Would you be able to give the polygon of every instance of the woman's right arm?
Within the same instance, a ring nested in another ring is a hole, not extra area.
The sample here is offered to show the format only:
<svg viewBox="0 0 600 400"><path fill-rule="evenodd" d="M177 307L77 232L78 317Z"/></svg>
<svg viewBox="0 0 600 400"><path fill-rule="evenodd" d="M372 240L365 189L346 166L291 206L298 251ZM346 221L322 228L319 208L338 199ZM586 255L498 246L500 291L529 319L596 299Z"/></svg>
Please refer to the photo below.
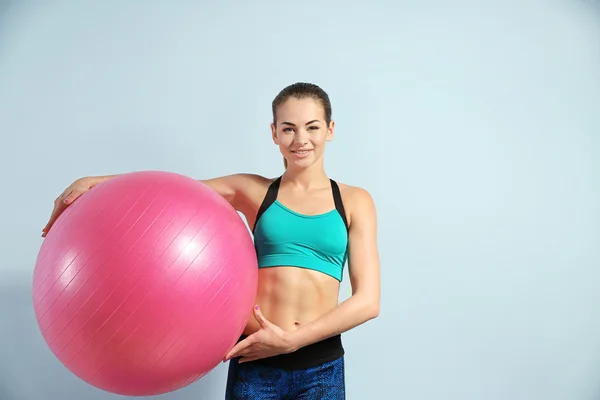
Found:
<svg viewBox="0 0 600 400"><path fill-rule="evenodd" d="M243 206L243 200L246 196L243 195L252 183L264 178L254 174L244 174L240 173L198 181L205 184L225 198L236 210L240 210ZM117 175L96 176L79 178L66 188L54 201L54 207L48 222L42 231L42 237L45 237L56 220L62 212L78 198L83 194L98 184L117 176Z"/></svg>
<svg viewBox="0 0 600 400"><path fill-rule="evenodd" d="M64 210L83 194L98 184L118 175L109 175L105 176L84 177L76 180L63 191L54 201L54 206L50 217L46 225L42 230L42 237L45 237L56 220Z"/></svg>
<svg viewBox="0 0 600 400"><path fill-rule="evenodd" d="M258 175L245 173L238 173L236 174L228 175L199 181L212 189L218 193L224 198L238 211L243 211L244 202L247 197L248 191L250 188L254 187L253 183L255 183L266 179Z"/></svg>

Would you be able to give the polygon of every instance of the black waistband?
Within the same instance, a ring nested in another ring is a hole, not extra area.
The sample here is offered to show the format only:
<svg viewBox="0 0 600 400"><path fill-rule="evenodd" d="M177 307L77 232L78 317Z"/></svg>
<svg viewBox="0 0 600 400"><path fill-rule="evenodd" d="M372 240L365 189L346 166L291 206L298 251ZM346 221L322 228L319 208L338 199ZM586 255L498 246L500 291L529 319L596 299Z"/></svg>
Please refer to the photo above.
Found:
<svg viewBox="0 0 600 400"><path fill-rule="evenodd" d="M335 360L343 356L345 352L342 344L341 335L337 335L303 347L294 352L261 359L249 362L248 364L252 363L262 365L285 369L304 369L318 366L324 363ZM244 335L240 339L240 341L248 337Z"/></svg>

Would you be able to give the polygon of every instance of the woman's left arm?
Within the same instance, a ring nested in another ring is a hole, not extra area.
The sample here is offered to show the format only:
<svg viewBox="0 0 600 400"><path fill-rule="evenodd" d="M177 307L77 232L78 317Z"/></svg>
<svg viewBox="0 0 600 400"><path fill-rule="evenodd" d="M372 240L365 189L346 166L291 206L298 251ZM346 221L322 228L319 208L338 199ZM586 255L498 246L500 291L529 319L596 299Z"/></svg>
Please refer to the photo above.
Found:
<svg viewBox="0 0 600 400"><path fill-rule="evenodd" d="M380 270L377 239L377 221L374 203L368 192L362 189L353 188L354 193L348 195L347 207L350 213L349 242L349 273L352 290L352 296L334 309L316 320L293 331L284 331L264 318L257 305L253 313L262 328L236 344L227 354L224 361L234 357L240 357L239 363L295 351L305 346L345 332L378 316L380 299Z"/></svg>
<svg viewBox="0 0 600 400"><path fill-rule="evenodd" d="M314 321L295 330L287 333L289 343L292 352L305 346L345 332L378 316L380 303L380 268L377 239L377 217L374 203L369 193L365 189L354 188L355 193L351 194L348 204L350 211L349 244L349 275L352 288L352 295L333 310Z"/></svg>

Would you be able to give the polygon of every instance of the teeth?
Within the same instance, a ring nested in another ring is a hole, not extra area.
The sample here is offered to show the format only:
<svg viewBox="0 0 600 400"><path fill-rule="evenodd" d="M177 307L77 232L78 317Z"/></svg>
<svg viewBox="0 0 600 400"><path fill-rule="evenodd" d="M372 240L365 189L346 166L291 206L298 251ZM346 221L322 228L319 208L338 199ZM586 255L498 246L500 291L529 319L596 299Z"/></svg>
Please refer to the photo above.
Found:
<svg viewBox="0 0 600 400"><path fill-rule="evenodd" d="M301 154L306 154L309 152L307 151L297 151L294 153Z"/></svg>

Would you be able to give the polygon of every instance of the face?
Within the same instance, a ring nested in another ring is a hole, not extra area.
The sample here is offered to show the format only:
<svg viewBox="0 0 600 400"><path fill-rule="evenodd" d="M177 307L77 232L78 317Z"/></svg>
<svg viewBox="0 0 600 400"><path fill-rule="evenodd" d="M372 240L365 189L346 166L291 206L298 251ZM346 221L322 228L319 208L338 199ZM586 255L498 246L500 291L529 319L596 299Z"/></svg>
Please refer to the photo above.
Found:
<svg viewBox="0 0 600 400"><path fill-rule="evenodd" d="M277 110L277 117L276 124L271 125L273 139L275 144L279 146L281 153L288 163L288 168L292 165L305 168L322 159L326 143L332 140L334 136L334 122L326 123L324 110L320 102L311 98L296 99L292 97L285 101Z"/></svg>

